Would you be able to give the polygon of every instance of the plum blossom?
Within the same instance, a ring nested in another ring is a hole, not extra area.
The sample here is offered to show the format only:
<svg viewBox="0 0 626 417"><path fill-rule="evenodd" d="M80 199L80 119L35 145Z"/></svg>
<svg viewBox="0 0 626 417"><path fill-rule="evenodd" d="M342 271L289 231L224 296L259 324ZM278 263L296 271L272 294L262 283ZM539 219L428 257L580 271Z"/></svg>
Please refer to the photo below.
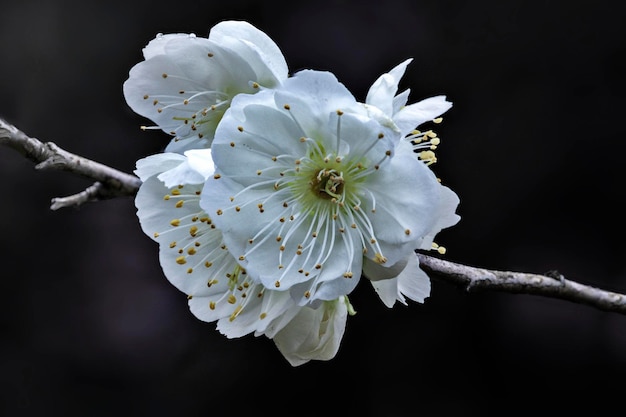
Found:
<svg viewBox="0 0 626 417"><path fill-rule="evenodd" d="M393 118L418 120L416 108L384 105L404 101L393 98L395 79L373 89L366 103L359 103L331 73L305 70L284 81L281 85L255 94L236 96L219 124L212 147L216 173L205 184L200 204L210 214L239 265L268 288L289 292L299 305L336 300L354 290L363 272L371 280L392 279L393 289L386 284L374 285L380 293L397 295L401 302L403 290L409 298L423 299L430 285L412 285L406 281L414 271L419 280L427 275L417 272L415 250L432 244L433 234L459 220L454 212L458 200L453 192L441 184L427 164L416 156L415 149L432 145L427 138L422 145L404 134L405 127L399 128ZM449 107L440 105L442 113Z"/></svg>
<svg viewBox="0 0 626 417"><path fill-rule="evenodd" d="M234 96L241 93L253 94L263 87L275 87L288 77L287 64L279 48L266 34L250 24L242 21L223 21L213 27L207 38L185 33L159 34L143 49L144 60L133 66L123 86L124 96L131 109L154 122L156 126L142 127L146 129L160 129L173 137L165 151L181 153L188 149L209 147L218 123Z"/></svg>
<svg viewBox="0 0 626 417"><path fill-rule="evenodd" d="M297 306L288 293L266 288L247 274L229 252L220 232L214 225L210 216L200 207L199 202L204 182L215 171L210 149L185 151L184 155L173 153L156 154L139 160L135 172L143 180L135 201L142 230L159 244L159 257L165 276L177 288L186 295L191 312L199 319L208 322L217 322L216 329L229 338L241 337L252 332L256 336L264 335L273 340L283 355L294 367L312 360L329 360L336 355L344 332L349 304L347 297L307 307Z"/></svg>

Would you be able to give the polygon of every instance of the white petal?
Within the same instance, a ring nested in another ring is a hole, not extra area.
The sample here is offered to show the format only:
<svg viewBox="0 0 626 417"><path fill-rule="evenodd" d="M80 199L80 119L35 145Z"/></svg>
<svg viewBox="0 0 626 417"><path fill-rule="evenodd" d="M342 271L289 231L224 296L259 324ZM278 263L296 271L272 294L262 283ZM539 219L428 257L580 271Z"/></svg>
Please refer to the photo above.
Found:
<svg viewBox="0 0 626 417"><path fill-rule="evenodd" d="M413 59L407 59L395 67L389 72L382 75L373 83L368 92L366 98L366 104L372 105L379 108L391 118L393 115L393 100L398 88L399 81L403 76L407 66Z"/></svg>
<svg viewBox="0 0 626 417"><path fill-rule="evenodd" d="M180 38L189 38L191 34L183 33L174 33L172 34L159 34L152 40L143 48L143 53L145 60L154 57L152 56L160 55L165 53L165 46L167 42L173 39Z"/></svg>
<svg viewBox="0 0 626 417"><path fill-rule="evenodd" d="M188 79L187 75L167 55L158 55L137 64L130 71L129 78L123 83L123 92L127 103L133 111L153 121L160 129L169 134L174 133L179 136L192 137L206 146L213 137L215 127L208 123L201 124L203 130L192 130L192 123L184 124L181 118L188 118L195 112L201 112L204 107L210 108L213 102L206 101L207 97L201 96L187 105L183 104L185 98L179 91L195 91L199 89L199 85ZM202 140L198 137L199 132L205 136ZM209 86L204 88L209 90L213 89ZM207 116L211 116L210 111Z"/></svg>
<svg viewBox="0 0 626 417"><path fill-rule="evenodd" d="M405 267L394 277L389 279L375 280L370 281L373 287L385 305L390 308L395 304L396 300L406 305L405 296L417 302L423 303L430 294L430 280L426 273L419 268L417 256L412 252L401 264Z"/></svg>
<svg viewBox="0 0 626 417"><path fill-rule="evenodd" d="M186 161L175 168L166 171L158 175L157 178L164 183L165 186L169 188L175 187L181 184L202 184L206 178L203 175L194 169Z"/></svg>
<svg viewBox="0 0 626 417"><path fill-rule="evenodd" d="M398 287L397 278L392 278L388 279L380 280L370 282L375 291L379 296L381 300L388 308L392 308L397 300L398 294Z"/></svg>
<svg viewBox="0 0 626 417"><path fill-rule="evenodd" d="M185 151L184 155L187 157L187 162L192 169L198 172L202 176L204 180L211 176L215 173L215 165L212 156L212 152L210 148L206 149L194 149Z"/></svg>
<svg viewBox="0 0 626 417"><path fill-rule="evenodd" d="M288 293L275 291L265 291L262 296L258 296L264 288L260 285L247 289L246 305L236 314L236 318L233 318L232 313L227 317L221 318L217 324L217 330L229 338L240 337L253 332L257 335L263 334L271 322L282 316L294 303ZM271 298L271 302L268 303L264 302L267 298ZM238 292L233 289L233 293Z"/></svg>
<svg viewBox="0 0 626 417"><path fill-rule="evenodd" d="M246 91L251 93L255 91L249 86L249 81L256 81L256 74L248 61L237 51L226 47L210 39L202 38L181 38L172 40L165 47L168 58L178 66L179 72L185 75L186 79L191 80L196 86L195 91L199 87L213 86L207 89L234 93Z"/></svg>
<svg viewBox="0 0 626 417"><path fill-rule="evenodd" d="M146 157L137 161L134 173L143 181L150 177L158 174L166 170L175 168L185 161L185 156L173 153L160 153Z"/></svg>
<svg viewBox="0 0 626 417"><path fill-rule="evenodd" d="M397 277L406 267L409 257L405 257L392 265L382 265L373 261L366 257L363 262L363 275L372 281L379 281Z"/></svg>
<svg viewBox="0 0 626 417"><path fill-rule="evenodd" d="M428 250L432 248L432 243L435 237L442 229L450 227L456 224L460 220L460 216L455 213L460 201L456 193L447 187L441 186L439 189L439 207L437 210L438 215L430 230L425 234L419 248Z"/></svg>
<svg viewBox="0 0 626 417"><path fill-rule="evenodd" d="M288 70L285 59L279 48L272 39L263 32L247 22L241 21L225 21L217 24L210 31L209 38L219 44L228 42L229 45L231 40L238 40L246 43L251 51L256 52L257 56L248 53L242 48L238 51L250 62L256 62L252 65L262 78L267 78L261 70L265 65L269 69L271 73L276 80L283 80L287 78Z"/></svg>
<svg viewBox="0 0 626 417"><path fill-rule="evenodd" d="M413 253L409 257L407 265L403 271L397 276L398 284L398 300L405 304L406 304L403 295L416 302L423 303L430 294L431 286L430 279L426 273L418 267L419 265L417 255Z"/></svg>
<svg viewBox="0 0 626 417"><path fill-rule="evenodd" d="M431 97L404 107L397 112L393 118L394 121L404 135L408 134L412 130L418 126L426 122L431 121L444 113L452 107L452 103L446 100L446 96L441 95L439 96Z"/></svg>
<svg viewBox="0 0 626 417"><path fill-rule="evenodd" d="M331 302L326 302L316 310L308 307L302 307L294 318L272 338L279 350L292 366L299 366L311 360L329 360L335 357L344 333L348 314L346 301L342 298Z"/></svg>
<svg viewBox="0 0 626 417"><path fill-rule="evenodd" d="M286 104L291 106L290 112L293 116L303 127L305 131L309 131L311 126L317 126L321 120L327 121L329 114L334 113L338 110L364 113L363 109L356 101L354 97L350 92L332 73L323 71L303 70L298 72L284 82L284 88L275 91L276 103L277 108L282 108ZM308 124L305 120L313 120L314 124Z"/></svg>
<svg viewBox="0 0 626 417"><path fill-rule="evenodd" d="M406 104L408 100L408 97L410 93L410 89L408 89L395 96L393 100L393 115L394 115L400 111Z"/></svg>
<svg viewBox="0 0 626 417"><path fill-rule="evenodd" d="M374 207L371 198L364 200L364 207L372 224L383 255L388 258L389 263L393 265L407 255L408 251L416 248L421 238L430 231L437 218L441 186L432 171L422 162L418 161L411 149L407 150L406 142L401 142L395 155L384 168L368 179L367 188L376 198L375 213L370 213Z"/></svg>

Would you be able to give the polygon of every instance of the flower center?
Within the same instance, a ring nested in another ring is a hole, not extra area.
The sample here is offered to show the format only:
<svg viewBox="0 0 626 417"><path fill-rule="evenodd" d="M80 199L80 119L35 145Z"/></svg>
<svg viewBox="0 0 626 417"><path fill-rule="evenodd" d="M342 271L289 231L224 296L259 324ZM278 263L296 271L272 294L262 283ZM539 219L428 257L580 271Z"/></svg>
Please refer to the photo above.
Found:
<svg viewBox="0 0 626 417"><path fill-rule="evenodd" d="M344 179L342 173L337 172L335 169L320 169L310 182L312 191L316 192L318 196L324 199L333 199L340 200L344 187Z"/></svg>

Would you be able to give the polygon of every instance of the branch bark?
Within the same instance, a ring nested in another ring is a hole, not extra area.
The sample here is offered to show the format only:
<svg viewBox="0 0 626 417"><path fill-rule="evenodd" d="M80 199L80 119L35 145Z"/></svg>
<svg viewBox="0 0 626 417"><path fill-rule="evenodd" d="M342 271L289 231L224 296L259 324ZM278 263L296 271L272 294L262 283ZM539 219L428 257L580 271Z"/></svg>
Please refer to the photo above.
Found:
<svg viewBox="0 0 626 417"><path fill-rule="evenodd" d="M87 202L102 200L123 196L134 196L142 182L136 176L128 174L105 165L71 153L64 150L52 142L43 143L37 139L28 136L11 124L0 118L0 145L5 145L14 149L28 159L36 163L35 168L39 170L54 169L71 172L95 181L93 185L78 193L70 196L53 198L51 202L51 209L56 210L60 208L72 206L79 206Z"/></svg>
<svg viewBox="0 0 626 417"><path fill-rule="evenodd" d="M469 292L493 290L510 293L529 294L561 299L594 307L606 311L626 314L626 295L608 291L568 280L556 271L544 275L520 272L491 270L456 263L421 253L417 253L422 268L434 277L464 289ZM36 163L35 169L58 169L74 173L95 181L92 185L80 192L70 196L52 199L51 209L56 210L63 207L78 206L85 203L122 196L134 196L142 183L139 178L102 164L65 151L50 141L45 143L29 136L0 118L0 144L11 147L27 158Z"/></svg>
<svg viewBox="0 0 626 417"><path fill-rule="evenodd" d="M601 310L626 314L626 295L608 291L569 280L555 270L543 275L530 273L492 270L469 266L452 262L424 254L418 253L420 265L425 271L447 282L463 288L468 292L492 290L511 293L538 295L570 301L591 306Z"/></svg>

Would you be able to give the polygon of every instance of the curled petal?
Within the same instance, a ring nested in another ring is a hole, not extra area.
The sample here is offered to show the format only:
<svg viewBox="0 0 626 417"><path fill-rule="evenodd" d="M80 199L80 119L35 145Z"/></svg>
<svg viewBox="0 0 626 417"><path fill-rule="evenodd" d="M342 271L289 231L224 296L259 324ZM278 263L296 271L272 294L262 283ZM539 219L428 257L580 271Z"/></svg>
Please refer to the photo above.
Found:
<svg viewBox="0 0 626 417"><path fill-rule="evenodd" d="M405 296L414 301L423 303L430 294L431 285L430 280L427 274L419 268L419 263L416 255L413 253L407 257L405 261L400 263L403 267L396 277L381 279L370 279L372 285L378 295L386 306L390 308L394 306L395 302L399 301L403 304L407 304ZM366 273L368 277L380 273L379 269L373 268Z"/></svg>
<svg viewBox="0 0 626 417"><path fill-rule="evenodd" d="M329 360L335 357L345 330L348 313L347 299L341 296L338 300L324 302L321 306L315 309L308 307L300 308L291 321L272 337L279 350L292 366L299 366L311 360Z"/></svg>

